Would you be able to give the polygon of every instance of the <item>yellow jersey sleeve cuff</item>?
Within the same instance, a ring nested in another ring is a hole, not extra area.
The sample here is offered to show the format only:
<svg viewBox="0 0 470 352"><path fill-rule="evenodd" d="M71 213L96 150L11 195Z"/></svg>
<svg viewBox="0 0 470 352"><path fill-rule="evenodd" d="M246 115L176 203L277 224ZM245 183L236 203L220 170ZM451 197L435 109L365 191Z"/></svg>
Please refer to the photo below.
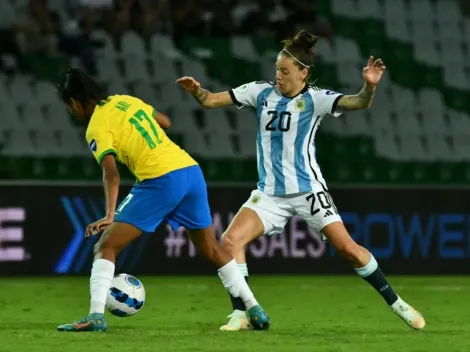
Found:
<svg viewBox="0 0 470 352"><path fill-rule="evenodd" d="M101 154L97 159L98 163L101 164L101 162L104 157L105 156L109 154L113 154L116 155L116 151L113 149L108 149L101 153Z"/></svg>

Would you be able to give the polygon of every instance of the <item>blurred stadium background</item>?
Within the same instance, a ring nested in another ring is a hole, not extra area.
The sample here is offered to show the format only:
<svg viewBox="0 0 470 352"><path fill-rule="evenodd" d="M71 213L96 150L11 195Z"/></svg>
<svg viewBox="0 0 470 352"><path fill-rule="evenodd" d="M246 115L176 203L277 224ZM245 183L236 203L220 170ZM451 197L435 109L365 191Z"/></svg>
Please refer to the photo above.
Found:
<svg viewBox="0 0 470 352"><path fill-rule="evenodd" d="M96 179L100 173L83 142L83 128L74 123L56 97L53 86L58 75L71 65L85 68L98 77L110 93L125 93L137 95L170 115L174 123L170 133L173 138L198 157L210 181L256 181L255 152L255 124L248 110L227 109L205 112L174 83L176 77L192 75L213 91L228 89L253 80L274 78L274 58L279 50L279 40L292 34L297 28L306 28L326 36L319 41L315 75L318 85L347 93L355 92L361 86L361 70L369 54L383 57L388 67L372 108L367 112L350 114L338 119L325 119L316 139L319 161L329 183L396 183L462 184L470 180L469 100L470 78L470 20L461 3L451 0L373 0L199 1L120 1L4 0L0 5L1 60L0 89L1 122L0 139L2 160L0 174L5 179Z"/></svg>
<svg viewBox="0 0 470 352"><path fill-rule="evenodd" d="M203 110L173 82L180 76L192 75L211 91L226 90L250 81L274 78L274 60L280 48L279 41L303 27L321 36L314 74L318 86L354 94L362 85L361 71L369 55L382 57L388 67L370 110L324 119L316 137L317 157L343 219L354 238L372 250L387 274L470 274L470 205L468 189L470 178L470 12L469 1L444 0L0 0L0 274L9 275L89 274L94 240L83 241L83 228L102 213L101 173L86 145L83 128L71 118L55 93L56 78L70 66L82 67L99 79L110 94L125 93L137 96L169 115L173 124L168 134L198 159L208 180L211 206L219 236L256 183L255 112L248 109ZM272 335L244 336L244 340L204 334L216 329L229 309L227 298L215 278L144 278L150 305L131 322L113 321L122 343L119 350L175 350L214 351L256 348L261 351L310 351L313 343L316 351L363 351L373 343L385 350L409 350L412 345L427 351L468 351L468 340L457 335L468 334L468 313L460 306L470 285L468 278L392 278L392 283L430 319L430 335L401 335L398 342L394 338L403 332L373 292L356 278L264 278L254 275L251 283L275 319ZM16 299L14 306L5 298L0 334L6 351L34 350L49 346L60 351L49 329L87 310L87 282L85 277L61 280L24 279L0 281ZM349 267L295 217L282 236L261 239L247 249L251 273L350 273ZM181 232L173 233L162 227L154 235L146 234L121 255L116 270L140 274L210 274L214 270L200 259ZM67 351L87 349L85 340L73 340ZM133 181L131 175L122 170L127 183L121 193L123 197ZM23 331L25 321L38 323L32 331ZM175 312L187 314L188 320L175 320ZM55 292L54 309L51 314L50 289ZM299 317L295 312L308 310L311 314ZM180 311L168 310L165 305L179 306ZM96 347L110 347L104 338ZM138 328L141 341L135 342L134 335ZM322 306L303 304L322 301ZM62 312L57 306L71 307ZM287 299L279 303L278 294ZM340 321L336 309L342 312Z"/></svg>

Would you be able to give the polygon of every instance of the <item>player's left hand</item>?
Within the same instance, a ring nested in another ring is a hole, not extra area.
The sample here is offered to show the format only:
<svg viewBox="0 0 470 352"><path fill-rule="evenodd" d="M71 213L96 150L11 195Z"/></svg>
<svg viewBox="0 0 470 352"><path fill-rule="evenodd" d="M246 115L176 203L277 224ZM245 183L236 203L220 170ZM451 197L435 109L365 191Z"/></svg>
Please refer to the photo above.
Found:
<svg viewBox="0 0 470 352"><path fill-rule="evenodd" d="M92 223L92 224L88 225L85 232L85 236L86 238L97 234L106 229L112 223L114 219L109 217L105 217Z"/></svg>
<svg viewBox="0 0 470 352"><path fill-rule="evenodd" d="M365 82L370 84L373 85L377 85L381 78L386 67L383 62L380 58L374 61L374 57L370 55L367 66L363 69L363 75Z"/></svg>

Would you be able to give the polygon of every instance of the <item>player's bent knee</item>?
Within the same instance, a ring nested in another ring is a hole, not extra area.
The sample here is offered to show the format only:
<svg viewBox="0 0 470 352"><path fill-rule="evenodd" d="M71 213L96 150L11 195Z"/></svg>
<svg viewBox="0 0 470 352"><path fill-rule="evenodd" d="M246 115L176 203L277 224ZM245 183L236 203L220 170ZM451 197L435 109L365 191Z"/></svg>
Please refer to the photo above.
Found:
<svg viewBox="0 0 470 352"><path fill-rule="evenodd" d="M233 255L235 253L243 249L244 248L243 239L239 238L240 237L233 233L225 233L222 237L222 247Z"/></svg>

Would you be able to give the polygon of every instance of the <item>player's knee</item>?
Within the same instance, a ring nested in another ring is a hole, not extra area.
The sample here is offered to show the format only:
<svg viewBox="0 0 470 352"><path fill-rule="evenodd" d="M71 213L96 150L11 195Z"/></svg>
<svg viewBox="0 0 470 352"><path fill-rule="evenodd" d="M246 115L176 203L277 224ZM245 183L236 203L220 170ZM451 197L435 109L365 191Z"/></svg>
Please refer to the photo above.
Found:
<svg viewBox="0 0 470 352"><path fill-rule="evenodd" d="M243 249L243 245L240 241L240 240L236 234L230 233L224 233L222 236L222 247L226 250L233 255L238 251L242 249Z"/></svg>

